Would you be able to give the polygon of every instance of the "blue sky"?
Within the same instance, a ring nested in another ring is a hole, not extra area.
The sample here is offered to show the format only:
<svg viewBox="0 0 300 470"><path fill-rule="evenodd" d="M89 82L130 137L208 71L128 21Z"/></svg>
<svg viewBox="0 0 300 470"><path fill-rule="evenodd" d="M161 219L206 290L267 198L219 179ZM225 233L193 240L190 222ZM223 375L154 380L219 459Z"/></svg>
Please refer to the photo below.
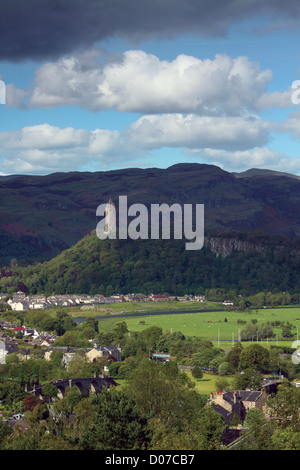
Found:
<svg viewBox="0 0 300 470"><path fill-rule="evenodd" d="M163 17L170 9L172 1L144 0L146 14L134 0L110 0L116 9L111 13L102 0L96 2L98 10L89 11L90 0L85 0L80 31L63 25L76 24L75 17L83 6L76 0L76 12L63 7L49 18L49 29L40 29L21 18L35 10L37 25L43 20L38 8L45 0L32 0L25 5L20 2L20 13L10 11L9 1L4 0L3 11L11 19L12 27L0 32L0 75L6 86L6 104L0 104L0 174L47 174L59 171L98 171L129 167L167 167L178 162L194 162L218 165L227 171L243 171L249 168L266 168L300 175L300 105L292 102L292 83L300 78L300 7L296 1L278 2L242 2L231 0L198 1L201 8L191 0L185 1L191 8L183 10L178 1L173 0L173 15ZM130 20L130 7L140 22Z"/></svg>

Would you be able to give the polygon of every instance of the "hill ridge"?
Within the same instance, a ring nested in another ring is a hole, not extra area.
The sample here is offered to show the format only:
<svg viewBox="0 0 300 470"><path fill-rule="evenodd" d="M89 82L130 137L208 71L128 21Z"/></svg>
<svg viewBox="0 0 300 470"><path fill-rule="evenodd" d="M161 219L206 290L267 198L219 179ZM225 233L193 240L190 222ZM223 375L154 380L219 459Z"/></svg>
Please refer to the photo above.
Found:
<svg viewBox="0 0 300 470"><path fill-rule="evenodd" d="M23 175L0 179L0 201L1 205L0 234L0 266L7 265L14 259L23 264L30 263L36 260L50 260L62 250L72 246L97 226L96 210L99 204L107 202L110 197L115 201L119 195L128 195L128 204L141 203L148 207L153 203L205 204L205 228L207 232L218 231L244 233L262 233L272 235L280 235L290 238L298 238L300 234L299 206L300 202L300 182L298 178L270 174L239 177L214 165L195 163L178 163L165 169L155 168L131 168L94 172L65 172L41 176Z"/></svg>

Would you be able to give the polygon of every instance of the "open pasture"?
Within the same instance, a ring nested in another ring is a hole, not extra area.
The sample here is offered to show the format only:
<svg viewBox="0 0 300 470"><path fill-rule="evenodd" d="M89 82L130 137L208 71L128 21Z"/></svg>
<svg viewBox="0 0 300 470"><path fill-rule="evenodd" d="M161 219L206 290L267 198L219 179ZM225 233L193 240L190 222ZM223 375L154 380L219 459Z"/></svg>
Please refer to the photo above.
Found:
<svg viewBox="0 0 300 470"><path fill-rule="evenodd" d="M162 328L164 332L167 331L172 332L179 331L188 336L194 336L204 338L219 344L223 349L226 345L230 347L233 341L237 341L239 337L239 332L245 325L238 322L238 320L243 320L250 324L252 319L258 320L256 324L270 322L289 322L295 326L294 332L296 337L296 327L300 325L300 308L285 307L287 308L264 309L254 310L250 313L222 311L175 314L150 315L144 316L130 316L119 318L103 318L99 320L99 328L103 331L107 331L112 328L114 324L120 321L126 321L129 331L141 331L152 326L157 326ZM277 336L275 338L264 341L264 345L277 344ZM274 333L280 338L282 328L274 326ZM291 346L292 340L279 341L278 344L285 344ZM252 340L256 341L257 337Z"/></svg>

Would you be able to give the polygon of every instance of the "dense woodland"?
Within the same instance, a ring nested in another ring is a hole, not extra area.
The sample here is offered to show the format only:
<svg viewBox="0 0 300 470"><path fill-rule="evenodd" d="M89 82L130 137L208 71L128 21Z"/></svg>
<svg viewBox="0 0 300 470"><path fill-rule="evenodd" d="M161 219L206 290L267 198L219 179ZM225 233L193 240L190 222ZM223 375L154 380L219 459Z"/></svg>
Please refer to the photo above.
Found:
<svg viewBox="0 0 300 470"><path fill-rule="evenodd" d="M292 294L300 291L300 257L299 242L294 240L286 240L279 250L277 238L263 237L264 249L262 253L254 250L250 252L236 251L224 258L215 254L206 246L197 251L185 251L185 240L99 240L94 231L69 249L49 261L24 267L19 266L17 260L12 260L8 269L12 270L13 276L0 278L0 291L10 293L16 291L20 281L24 283L29 294L45 293L47 295L69 293L84 293L93 295L97 293L108 295L117 292L167 293L171 295L204 294L207 289L223 289L228 292L232 291L244 296L254 295L262 291L270 291L274 293L285 292ZM249 234L251 241L256 240L255 236ZM257 240L261 243L261 238L257 236ZM247 240L247 234L242 237Z"/></svg>

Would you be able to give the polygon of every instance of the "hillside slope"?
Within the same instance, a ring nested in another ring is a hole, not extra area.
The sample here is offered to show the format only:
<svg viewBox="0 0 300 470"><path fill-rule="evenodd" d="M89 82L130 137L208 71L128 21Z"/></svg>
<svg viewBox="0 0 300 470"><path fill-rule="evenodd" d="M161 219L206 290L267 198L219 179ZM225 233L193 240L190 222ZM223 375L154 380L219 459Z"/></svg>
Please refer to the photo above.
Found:
<svg viewBox="0 0 300 470"><path fill-rule="evenodd" d="M96 208L110 198L117 204L120 195L127 195L129 205L136 203L146 204L148 208L153 203L205 204L205 226L206 232L216 231L281 235L291 238L300 236L300 180L292 176L275 174L272 172L235 176L215 166L202 164L178 164L165 169L128 169L93 173L85 172L57 173L45 176L12 176L0 179L0 201L1 205L0 234L0 266L7 265L14 258L23 263L39 260L49 260L63 250L72 246L95 228L97 223Z"/></svg>
<svg viewBox="0 0 300 470"><path fill-rule="evenodd" d="M244 294L250 294L262 291L273 291L300 292L300 240L289 241L279 237L267 237L251 235L243 235L238 238L226 237L207 238L204 247L198 251L185 251L185 240L99 240L94 231L71 248L64 251L52 260L24 268L14 267L13 276L0 280L0 290L4 291L7 285L10 291L17 290L18 281L22 280L31 294L42 293L49 294L77 293L104 294L136 292L151 293L160 293L167 292L174 295L182 295L186 293L204 293L207 288L223 288L228 291L234 290Z"/></svg>

